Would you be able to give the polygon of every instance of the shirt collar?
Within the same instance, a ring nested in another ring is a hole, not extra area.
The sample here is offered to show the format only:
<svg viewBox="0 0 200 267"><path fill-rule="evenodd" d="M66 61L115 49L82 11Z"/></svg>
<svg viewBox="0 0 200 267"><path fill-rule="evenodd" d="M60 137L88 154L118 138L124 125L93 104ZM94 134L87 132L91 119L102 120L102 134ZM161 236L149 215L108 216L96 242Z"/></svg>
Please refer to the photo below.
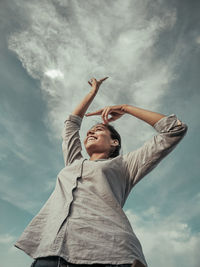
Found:
<svg viewBox="0 0 200 267"><path fill-rule="evenodd" d="M95 161L101 161L110 160L112 158L107 158L109 159L102 159L92 160ZM88 160L90 161L89 158Z"/></svg>

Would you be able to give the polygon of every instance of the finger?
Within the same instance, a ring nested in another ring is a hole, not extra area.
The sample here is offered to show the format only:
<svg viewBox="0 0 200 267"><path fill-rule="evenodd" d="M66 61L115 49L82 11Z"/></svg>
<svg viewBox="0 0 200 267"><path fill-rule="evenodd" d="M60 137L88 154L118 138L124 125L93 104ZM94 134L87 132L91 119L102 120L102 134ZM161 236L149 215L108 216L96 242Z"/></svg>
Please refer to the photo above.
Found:
<svg viewBox="0 0 200 267"><path fill-rule="evenodd" d="M93 81L96 82L97 81L94 77L90 79L92 83Z"/></svg>
<svg viewBox="0 0 200 267"><path fill-rule="evenodd" d="M88 82L90 85L91 86L93 85L88 81Z"/></svg>
<svg viewBox="0 0 200 267"><path fill-rule="evenodd" d="M105 112L104 114L104 118L107 122L108 124L109 120L108 115L111 113L112 109L113 108L108 107Z"/></svg>
<svg viewBox="0 0 200 267"><path fill-rule="evenodd" d="M104 108L104 109L101 116L103 121L105 121L103 122L107 124L108 123L106 118L105 115L108 108Z"/></svg>
<svg viewBox="0 0 200 267"><path fill-rule="evenodd" d="M110 77L106 77L101 79L100 78L100 82L101 82L107 79L108 78Z"/></svg>
<svg viewBox="0 0 200 267"><path fill-rule="evenodd" d="M107 108L105 112L104 119L105 117L106 122L108 122L108 116L111 110L110 108Z"/></svg>
<svg viewBox="0 0 200 267"><path fill-rule="evenodd" d="M101 117L105 124L106 123L107 124L105 117L105 115L107 108L104 108L103 113L102 111Z"/></svg>
<svg viewBox="0 0 200 267"><path fill-rule="evenodd" d="M94 112L86 113L85 116L99 115L101 115L103 109L101 109L99 110Z"/></svg>
<svg viewBox="0 0 200 267"><path fill-rule="evenodd" d="M116 119L112 117L109 119L108 118L108 122L115 121Z"/></svg>
<svg viewBox="0 0 200 267"><path fill-rule="evenodd" d="M105 109L104 109L101 115L102 121L103 119L104 124L106 124L106 120L105 122L104 117Z"/></svg>

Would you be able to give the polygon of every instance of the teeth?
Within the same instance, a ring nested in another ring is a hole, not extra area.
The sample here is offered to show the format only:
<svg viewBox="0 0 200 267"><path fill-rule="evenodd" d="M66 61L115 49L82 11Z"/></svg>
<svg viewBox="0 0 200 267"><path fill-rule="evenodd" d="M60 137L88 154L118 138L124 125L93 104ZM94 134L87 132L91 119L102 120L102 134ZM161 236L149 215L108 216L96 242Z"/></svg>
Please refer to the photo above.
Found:
<svg viewBox="0 0 200 267"><path fill-rule="evenodd" d="M88 140L88 141L97 139L93 137L89 137Z"/></svg>

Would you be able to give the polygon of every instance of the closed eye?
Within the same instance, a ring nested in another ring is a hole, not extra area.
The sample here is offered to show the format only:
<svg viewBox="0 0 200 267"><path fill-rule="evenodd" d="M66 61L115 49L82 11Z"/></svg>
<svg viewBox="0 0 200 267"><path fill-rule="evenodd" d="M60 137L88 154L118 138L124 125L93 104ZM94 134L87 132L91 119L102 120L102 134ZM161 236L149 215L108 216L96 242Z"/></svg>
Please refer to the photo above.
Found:
<svg viewBox="0 0 200 267"><path fill-rule="evenodd" d="M105 129L101 127L97 127L96 130L93 131L99 131L100 130L101 131ZM90 132L90 130L87 134L87 137L88 135Z"/></svg>

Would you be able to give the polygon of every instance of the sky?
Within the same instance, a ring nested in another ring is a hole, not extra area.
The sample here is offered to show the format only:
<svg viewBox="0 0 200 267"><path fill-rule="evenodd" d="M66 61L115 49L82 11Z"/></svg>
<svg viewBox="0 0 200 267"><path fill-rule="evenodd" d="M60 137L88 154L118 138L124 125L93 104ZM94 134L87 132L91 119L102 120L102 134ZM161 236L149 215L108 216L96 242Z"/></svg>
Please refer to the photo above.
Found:
<svg viewBox="0 0 200 267"><path fill-rule="evenodd" d="M91 112L107 106L127 104L139 107L167 115L174 114L189 127L187 134L174 150L150 173L141 180L132 190L123 208L142 246L145 257L150 267L160 266L165 267L199 267L200 233L200 194L199 167L200 163L198 134L200 130L199 111L200 95L199 91L200 47L200 22L199 18L200 2L193 0L130 0L102 1L92 0L34 0L0 0L0 100L0 135L0 206L1 210L0 231L0 255L2 267L18 266L23 267L32 265L33 259L13 245L33 217L38 213L53 191L58 173L64 166L61 143L61 135L65 119L91 89L87 81L93 77L98 79L108 76L87 111ZM126 114L112 124L120 133L122 140L122 154L138 148L157 133L154 128L131 115ZM80 133L84 157L89 158L84 147L83 140L88 129L101 120L100 116L83 117Z"/></svg>

